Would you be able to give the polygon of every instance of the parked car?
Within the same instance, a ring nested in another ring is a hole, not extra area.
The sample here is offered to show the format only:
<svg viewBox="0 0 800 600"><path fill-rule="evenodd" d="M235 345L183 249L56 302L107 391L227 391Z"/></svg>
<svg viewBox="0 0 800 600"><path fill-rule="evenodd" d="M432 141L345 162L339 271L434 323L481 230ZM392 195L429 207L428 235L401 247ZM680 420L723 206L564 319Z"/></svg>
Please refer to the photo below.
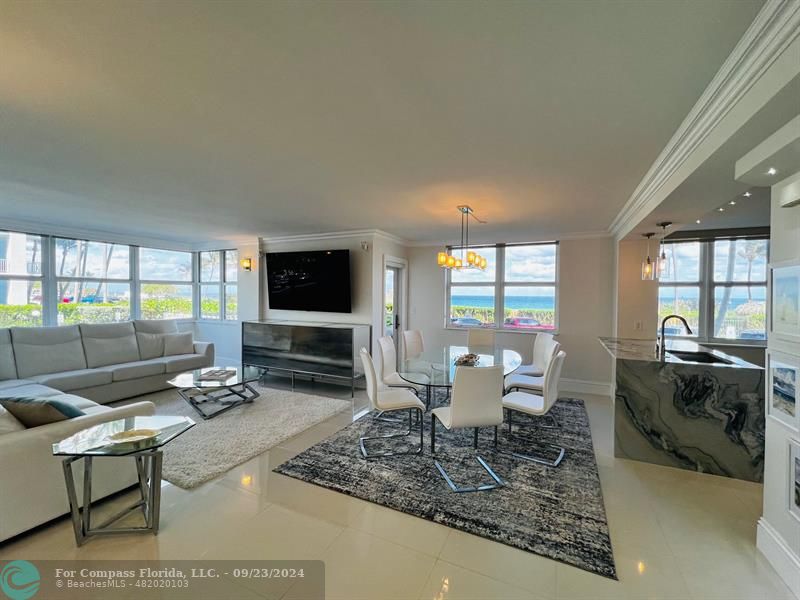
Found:
<svg viewBox="0 0 800 600"><path fill-rule="evenodd" d="M529 317L515 317L511 318L506 318L504 322L506 326L517 328L540 328L542 327L541 323L537 319Z"/></svg>
<svg viewBox="0 0 800 600"><path fill-rule="evenodd" d="M549 324L543 324L535 318L527 317L513 317L511 318L506 318L504 322L504 326L510 328L526 329L549 330L554 330L556 326Z"/></svg>
<svg viewBox="0 0 800 600"><path fill-rule="evenodd" d="M451 319L451 324L456 326L471 327L480 327L484 324L480 320L470 317L460 317Z"/></svg>

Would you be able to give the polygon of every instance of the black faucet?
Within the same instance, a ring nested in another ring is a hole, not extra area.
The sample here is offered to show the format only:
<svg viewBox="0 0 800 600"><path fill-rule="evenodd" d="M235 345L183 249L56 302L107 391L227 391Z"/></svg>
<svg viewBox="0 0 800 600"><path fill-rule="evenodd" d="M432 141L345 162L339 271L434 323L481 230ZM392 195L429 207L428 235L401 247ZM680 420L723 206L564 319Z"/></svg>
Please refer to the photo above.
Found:
<svg viewBox="0 0 800 600"><path fill-rule="evenodd" d="M666 355L665 325L668 320L675 318L680 320L683 324L687 333L691 335L693 333L691 328L685 318L676 314L671 314L662 319L660 331L660 343L657 339L656 350L657 355L662 362L666 360Z"/></svg>

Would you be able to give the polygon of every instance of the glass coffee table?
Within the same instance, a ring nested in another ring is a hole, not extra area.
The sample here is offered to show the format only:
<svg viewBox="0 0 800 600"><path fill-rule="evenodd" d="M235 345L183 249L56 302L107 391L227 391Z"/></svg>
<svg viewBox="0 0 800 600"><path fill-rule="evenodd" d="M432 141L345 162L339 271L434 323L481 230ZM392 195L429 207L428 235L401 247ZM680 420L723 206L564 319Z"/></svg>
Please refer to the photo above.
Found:
<svg viewBox="0 0 800 600"><path fill-rule="evenodd" d="M195 425L192 419L182 416L135 416L99 424L76 433L52 446L53 456L64 456L63 467L71 517L77 546L82 546L89 537L104 534L137 533L158 533L160 514L161 477L162 467L162 447ZM140 499L95 526L92 523L92 470L94 457L133 457L136 464ZM115 522L140 509L144 520L144 525L139 527L111 527ZM73 463L84 460L82 505L79 503L73 473Z"/></svg>
<svg viewBox="0 0 800 600"><path fill-rule="evenodd" d="M261 395L249 384L258 380L263 374L261 369L249 366L241 367L222 367L216 366L196 370L179 374L167 382L178 389L179 395L194 408L197 413L204 419L211 419L239 405L252 402Z"/></svg>

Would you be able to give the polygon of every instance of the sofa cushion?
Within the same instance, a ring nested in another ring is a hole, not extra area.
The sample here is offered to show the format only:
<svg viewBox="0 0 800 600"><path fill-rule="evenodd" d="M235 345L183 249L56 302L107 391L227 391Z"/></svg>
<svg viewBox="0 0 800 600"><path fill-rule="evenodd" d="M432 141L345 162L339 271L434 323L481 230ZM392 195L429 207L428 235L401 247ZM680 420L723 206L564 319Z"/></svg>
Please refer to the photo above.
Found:
<svg viewBox="0 0 800 600"><path fill-rule="evenodd" d="M136 332L142 333L159 334L178 333L177 322L173 320L135 320L133 322Z"/></svg>
<svg viewBox="0 0 800 600"><path fill-rule="evenodd" d="M121 323L101 324L81 324L80 329L87 365L90 368L136 361L140 359L135 331L132 323L128 322Z"/></svg>
<svg viewBox="0 0 800 600"><path fill-rule="evenodd" d="M105 369L85 369L40 375L33 376L31 379L46 386L52 387L64 391L68 391L98 386L112 383L112 373Z"/></svg>
<svg viewBox="0 0 800 600"><path fill-rule="evenodd" d="M86 414L68 402L61 401L59 396L46 398L26 397L4 398L0 399L0 404L27 428L36 427L73 418Z"/></svg>
<svg viewBox="0 0 800 600"><path fill-rule="evenodd" d="M8 380L0 381L0 391L9 389L21 386L26 384L35 383L31 380L21 379L10 379Z"/></svg>
<svg viewBox="0 0 800 600"><path fill-rule="evenodd" d="M79 327L77 325L58 327L18 327L10 328L18 374L19 378L28 378L34 375L78 370L87 368Z"/></svg>
<svg viewBox="0 0 800 600"><path fill-rule="evenodd" d="M145 333L137 332L136 335L139 352L139 359L146 360L162 357L164 350L164 335L155 333Z"/></svg>
<svg viewBox="0 0 800 600"><path fill-rule="evenodd" d="M11 433L17 431L24 430L25 426L4 408L0 405L0 435Z"/></svg>
<svg viewBox="0 0 800 600"><path fill-rule="evenodd" d="M9 329L0 329L0 380L12 380L17 378L17 374L12 343L11 342L11 335Z"/></svg>
<svg viewBox="0 0 800 600"><path fill-rule="evenodd" d="M99 406L97 403L77 395L67 394L62 394L53 398L68 404L82 411L86 414L87 410L94 407Z"/></svg>
<svg viewBox="0 0 800 600"><path fill-rule="evenodd" d="M117 365L107 366L105 369L111 372L113 381L123 381L151 376L165 373L165 359L160 358L133 362Z"/></svg>
<svg viewBox="0 0 800 600"><path fill-rule="evenodd" d="M164 342L164 347L163 356L171 356L183 354L190 354L194 353L193 340L193 336L191 332L184 332L186 333L167 334L163 336Z"/></svg>
<svg viewBox="0 0 800 600"><path fill-rule="evenodd" d="M199 354L183 354L174 356L166 357L163 359L166 363L166 372L169 373L188 371L201 368L206 366L206 356Z"/></svg>
<svg viewBox="0 0 800 600"><path fill-rule="evenodd" d="M3 390L0 388L0 398L19 396L38 397L47 397L62 394L62 391L33 382Z"/></svg>

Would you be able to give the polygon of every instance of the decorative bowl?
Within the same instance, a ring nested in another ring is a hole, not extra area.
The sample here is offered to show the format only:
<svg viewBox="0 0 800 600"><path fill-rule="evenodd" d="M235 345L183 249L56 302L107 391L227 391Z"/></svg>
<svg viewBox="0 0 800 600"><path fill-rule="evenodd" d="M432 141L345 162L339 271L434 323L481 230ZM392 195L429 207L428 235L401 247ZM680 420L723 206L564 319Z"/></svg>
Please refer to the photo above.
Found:
<svg viewBox="0 0 800 600"><path fill-rule="evenodd" d="M454 362L456 366L475 366L479 361L479 355L473 353L469 353L460 356L456 358Z"/></svg>
<svg viewBox="0 0 800 600"><path fill-rule="evenodd" d="M114 443L128 443L141 441L153 438L159 434L159 430L149 429L137 429L133 430L125 431L113 434L108 436L108 440Z"/></svg>

